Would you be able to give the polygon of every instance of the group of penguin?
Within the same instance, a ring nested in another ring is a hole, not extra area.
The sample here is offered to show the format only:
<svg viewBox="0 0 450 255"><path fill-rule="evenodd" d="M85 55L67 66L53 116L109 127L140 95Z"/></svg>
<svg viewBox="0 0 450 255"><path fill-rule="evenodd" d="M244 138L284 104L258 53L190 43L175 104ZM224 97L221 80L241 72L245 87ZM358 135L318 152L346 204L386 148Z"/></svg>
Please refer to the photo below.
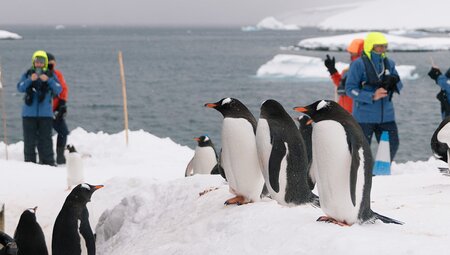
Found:
<svg viewBox="0 0 450 255"><path fill-rule="evenodd" d="M96 254L95 239L96 239L89 222L89 213L86 205L90 200L93 193L97 190L103 187L103 185L92 185L85 183L76 186L67 197L54 223L52 238L52 255L79 255L83 254L92 255ZM36 211L37 207L25 210L22 214L15 231L13 239L7 234L0 231L0 243L4 246L0 250L0 255L6 254L11 255L49 255L44 234L36 219Z"/></svg>
<svg viewBox="0 0 450 255"><path fill-rule="evenodd" d="M219 173L228 181L230 192L236 196L225 201L225 205L234 204L240 205L258 201L265 195L275 200L280 204L288 206L311 204L322 209L326 216L322 216L318 220L337 224L343 226L349 226L355 223L362 224L368 222L373 223L378 219L385 223L403 224L403 222L381 215L371 210L370 191L371 193L373 160L370 147L359 124L349 113L334 101L320 100L306 106L293 108L304 115L296 119L299 123L299 128L280 103L272 99L267 100L262 103L258 122L242 101L234 98L224 98L217 102L204 104L206 107L215 109L223 115L221 136L222 148L218 157L210 139L207 135L196 138L198 144L194 155L186 170L186 176L198 173L204 174ZM311 191L317 186L318 196Z"/></svg>

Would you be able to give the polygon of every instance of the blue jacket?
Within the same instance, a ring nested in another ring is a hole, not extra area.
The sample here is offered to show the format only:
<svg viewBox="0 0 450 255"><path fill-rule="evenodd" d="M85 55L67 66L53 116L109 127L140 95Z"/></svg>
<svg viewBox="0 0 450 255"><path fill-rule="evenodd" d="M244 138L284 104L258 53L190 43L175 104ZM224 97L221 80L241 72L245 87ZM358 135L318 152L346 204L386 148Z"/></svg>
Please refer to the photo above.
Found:
<svg viewBox="0 0 450 255"><path fill-rule="evenodd" d="M372 99L376 89L380 88L380 84L368 84L368 77L363 59L361 57L351 63L346 82L346 94L353 98L353 117L360 123L383 123L395 121L395 115L393 103L390 99L391 95L375 101ZM371 61L377 73L382 73L384 64L382 56L371 52ZM395 63L391 59L387 59L389 65L386 66L386 73L399 76L395 68ZM398 81L397 87L400 92L403 86L402 81Z"/></svg>
<svg viewBox="0 0 450 255"><path fill-rule="evenodd" d="M48 88L46 92L45 91L45 96L41 102L39 102L39 97L43 93L41 89L44 83L39 79L34 82L35 88L30 87L33 83L31 79L31 72L27 70L22 76L17 86L19 92L27 93L27 90L33 89L32 97L32 101L30 105L24 103L22 111L22 117L53 117L52 105L52 101L53 95L58 95L62 92L62 88L56 77L51 77L47 80Z"/></svg>

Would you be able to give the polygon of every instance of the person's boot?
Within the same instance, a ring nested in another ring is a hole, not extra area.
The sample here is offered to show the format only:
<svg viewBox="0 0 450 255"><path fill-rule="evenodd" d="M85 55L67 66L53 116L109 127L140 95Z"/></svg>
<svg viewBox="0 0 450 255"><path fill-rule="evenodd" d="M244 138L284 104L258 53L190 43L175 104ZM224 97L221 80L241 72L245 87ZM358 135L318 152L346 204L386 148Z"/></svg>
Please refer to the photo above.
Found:
<svg viewBox="0 0 450 255"><path fill-rule="evenodd" d="M66 164L66 157L65 159L64 153L65 147L57 147L56 150L56 155L57 153L56 159L56 163L59 164L57 165Z"/></svg>

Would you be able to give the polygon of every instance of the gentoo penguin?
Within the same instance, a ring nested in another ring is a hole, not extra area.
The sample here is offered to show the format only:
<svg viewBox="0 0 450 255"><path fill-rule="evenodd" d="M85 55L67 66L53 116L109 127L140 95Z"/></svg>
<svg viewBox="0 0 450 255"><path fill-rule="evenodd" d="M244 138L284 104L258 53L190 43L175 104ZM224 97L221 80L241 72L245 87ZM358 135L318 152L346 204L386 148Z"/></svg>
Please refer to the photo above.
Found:
<svg viewBox="0 0 450 255"><path fill-rule="evenodd" d="M66 166L67 170L67 180L68 190L72 189L70 188L84 182L84 175L83 158L81 154L77 152L76 148L72 145L68 144L66 148L69 152L68 156L67 157L67 162Z"/></svg>
<svg viewBox="0 0 450 255"><path fill-rule="evenodd" d="M212 171L216 168L217 162L217 154L213 144L211 140L208 135L204 135L193 139L197 141L197 146L193 157L188 164L186 169L185 176L191 176L195 174L220 174Z"/></svg>
<svg viewBox="0 0 450 255"><path fill-rule="evenodd" d="M302 137L305 143L307 154L309 165L310 163L310 168L308 176L308 183L310 187L311 190L313 190L315 186L315 181L312 168L315 164L312 164L312 143L311 139L312 133L312 122L313 122L310 117L306 115L302 115L295 119L299 122L299 130Z"/></svg>
<svg viewBox="0 0 450 255"><path fill-rule="evenodd" d="M261 111L257 126L256 137L256 144L262 170L266 185L272 198L282 205L295 205L307 203L312 203L317 206L319 205L319 200L317 196L312 193L308 183L309 167L305 145L302 137L299 132L295 123L279 102L269 99L264 102L261 106Z"/></svg>
<svg viewBox="0 0 450 255"><path fill-rule="evenodd" d="M54 225L52 239L52 255L78 255L82 254L95 255L96 250L95 247L95 238L89 222L89 213L86 205L90 200L93 193L104 186L102 185L98 185L96 186L85 183L76 186L67 197L62 208L57 217ZM87 254L83 252L87 250Z"/></svg>
<svg viewBox="0 0 450 255"><path fill-rule="evenodd" d="M48 255L48 251L47 248L44 234L40 226L36 220L36 212L37 206L26 210L22 213L15 231L14 238L17 244L18 250L18 255L27 255L31 254L36 255Z"/></svg>
<svg viewBox="0 0 450 255"><path fill-rule="evenodd" d="M431 139L431 148L435 156L435 157L448 163L449 148L450 142L450 125L448 125L450 121L450 116L448 117L447 117L440 123L438 127L435 131Z"/></svg>
<svg viewBox="0 0 450 255"><path fill-rule="evenodd" d="M317 183L321 207L326 216L321 217L317 220L331 222L341 225L351 225L355 223L373 222L378 219L386 223L404 224L403 223L374 212L370 209L370 195L372 180L372 169L374 164L370 147L360 126L350 114L335 102L327 100L321 100L304 107L295 107L294 110L307 114L315 122L312 134L313 174Z"/></svg>
<svg viewBox="0 0 450 255"><path fill-rule="evenodd" d="M217 102L204 104L206 107L216 109L224 116L221 135L222 149L220 159L220 164L224 171L230 188L230 192L237 197L226 200L225 204L236 204L240 205L245 203L258 201L264 186L264 180L259 163L256 146L255 134L256 130L256 121L254 117L246 106L238 100L233 98L224 98Z"/></svg>
<svg viewBox="0 0 450 255"><path fill-rule="evenodd" d="M18 254L17 251L18 253L17 245L14 239L7 234L1 231L0 232L0 255L14 255Z"/></svg>

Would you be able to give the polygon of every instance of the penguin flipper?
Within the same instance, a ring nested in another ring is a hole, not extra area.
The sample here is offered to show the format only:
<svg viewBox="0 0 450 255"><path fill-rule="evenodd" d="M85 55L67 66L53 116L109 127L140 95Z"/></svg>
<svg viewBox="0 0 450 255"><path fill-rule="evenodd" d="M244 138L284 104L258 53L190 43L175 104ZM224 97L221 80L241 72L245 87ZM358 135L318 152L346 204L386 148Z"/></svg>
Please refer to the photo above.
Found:
<svg viewBox="0 0 450 255"><path fill-rule="evenodd" d="M282 140L277 138L278 137L273 137L272 140L272 148L269 160L269 181L271 186L274 191L278 193L280 188L279 187L279 175L280 171L281 163L283 159L286 155L286 149L285 145Z"/></svg>
<svg viewBox="0 0 450 255"><path fill-rule="evenodd" d="M406 223L387 217L388 216L384 216L377 213L373 212L373 218L370 220L368 221L372 222L376 220L381 220L383 223L388 224L395 224L402 225Z"/></svg>
<svg viewBox="0 0 450 255"><path fill-rule="evenodd" d="M96 253L96 248L95 239L96 239L92 230L90 226L89 219L89 213L87 207L85 206L82 212L82 217L81 215L79 230L85 241L88 255L95 255Z"/></svg>
<svg viewBox="0 0 450 255"><path fill-rule="evenodd" d="M217 164L218 170L221 176L226 180L227 180L226 176L225 171L221 164L222 156L222 150L221 148L220 155L217 160Z"/></svg>
<svg viewBox="0 0 450 255"><path fill-rule="evenodd" d="M439 127L433 134L432 138L431 139L431 148L434 153L435 158L439 159L443 161L448 162L448 160L447 151L449 150L449 146L445 143L438 142L437 135L441 129ZM441 127L442 123L440 126Z"/></svg>
<svg viewBox="0 0 450 255"><path fill-rule="evenodd" d="M351 147L351 157L352 157L350 173L350 194L353 206L356 206L356 186L357 180L358 170L360 166L360 158L359 151L355 143L347 141L349 142L349 147Z"/></svg>
<svg viewBox="0 0 450 255"><path fill-rule="evenodd" d="M188 164L185 171L185 177L192 176L193 174L193 161L194 157L193 157Z"/></svg>

